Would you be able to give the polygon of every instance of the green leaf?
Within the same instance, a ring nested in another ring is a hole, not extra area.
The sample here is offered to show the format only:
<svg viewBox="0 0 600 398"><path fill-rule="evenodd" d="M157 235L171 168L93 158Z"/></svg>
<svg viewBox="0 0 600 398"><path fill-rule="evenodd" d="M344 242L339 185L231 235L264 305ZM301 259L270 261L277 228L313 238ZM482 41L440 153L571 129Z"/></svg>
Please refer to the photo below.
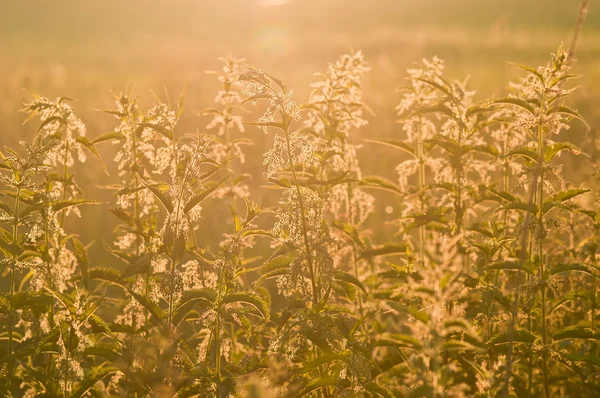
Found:
<svg viewBox="0 0 600 398"><path fill-rule="evenodd" d="M38 127L35 134L34 135L34 141L37 141L39 134L43 129L43 128L52 123L56 121L57 121L62 125L66 124L64 118L63 118L59 116L51 116L43 121Z"/></svg>
<svg viewBox="0 0 600 398"><path fill-rule="evenodd" d="M366 139L365 142L375 143L401 150L415 157L415 152L413 147L405 141L400 140L388 139Z"/></svg>
<svg viewBox="0 0 600 398"><path fill-rule="evenodd" d="M24 307L28 307L36 310L40 312L45 312L48 308L52 306L54 302L54 298L52 295L44 293L38 293L31 291L25 291L23 292L19 292L14 294L12 302L15 309L23 309Z"/></svg>
<svg viewBox="0 0 600 398"><path fill-rule="evenodd" d="M322 378L318 378L311 381L302 388L295 396L299 398L305 396L318 389L322 387L331 386L335 386L338 382L338 378L333 376L329 376Z"/></svg>
<svg viewBox="0 0 600 398"><path fill-rule="evenodd" d="M241 235L243 239L244 238L250 236L256 236L256 235L269 237L275 240L275 236L271 233L273 232L261 229L247 229L243 231Z"/></svg>
<svg viewBox="0 0 600 398"><path fill-rule="evenodd" d="M87 253L87 249L85 247L78 238L74 237L70 239L71 241L78 264L81 271L82 279L85 288L88 288L89 275L88 274L89 266L89 262Z"/></svg>
<svg viewBox="0 0 600 398"><path fill-rule="evenodd" d="M455 100L456 98L452 92L446 87L430 79L424 78L417 78L419 77L413 79L427 84L433 87L442 92L447 96L452 99ZM446 83L445 80L444 83Z"/></svg>
<svg viewBox="0 0 600 398"><path fill-rule="evenodd" d="M139 125L143 127L151 129L157 132L165 137L172 142L173 138L173 132L161 126L151 123L136 123Z"/></svg>
<svg viewBox="0 0 600 398"><path fill-rule="evenodd" d="M460 147L456 141L445 137L444 137L439 136L428 141L432 143L433 144L439 146L449 153L453 156L457 156L459 152Z"/></svg>
<svg viewBox="0 0 600 398"><path fill-rule="evenodd" d="M161 185L157 184L151 184L147 182L140 176L139 182L140 180L144 186L151 191L169 213L173 212L174 207L171 199L166 196L160 188Z"/></svg>
<svg viewBox="0 0 600 398"><path fill-rule="evenodd" d="M505 210L520 210L528 212L536 217L538 210L537 206L533 203L531 203L527 204L517 200L517 201L510 202L501 207Z"/></svg>
<svg viewBox="0 0 600 398"><path fill-rule="evenodd" d="M581 339L596 340L600 340L600 332L595 331L589 328L578 326L569 326L555 333L553 336L554 341L558 341L568 339Z"/></svg>
<svg viewBox="0 0 600 398"><path fill-rule="evenodd" d="M234 233L236 234L241 231L243 227L241 219L239 215L234 207L231 203L227 202L229 209L233 219L234 225Z"/></svg>
<svg viewBox="0 0 600 398"><path fill-rule="evenodd" d="M97 314L93 314L88 317L88 321L90 325L95 332L103 333L108 336L115 341L119 341L113 333L109 325L101 318Z"/></svg>
<svg viewBox="0 0 600 398"><path fill-rule="evenodd" d="M318 368L324 365L337 361L344 360L345 356L332 352L328 352L321 355L317 358L303 365L298 371L299 374L305 374Z"/></svg>
<svg viewBox="0 0 600 398"><path fill-rule="evenodd" d="M78 206L86 204L101 204L101 202L93 200L79 199L69 199L65 200L54 201L50 204L55 212L71 207Z"/></svg>
<svg viewBox="0 0 600 398"><path fill-rule="evenodd" d="M560 263L562 264L557 264L551 267L550 272L549 270L549 275L553 276L565 272L582 272L592 276L595 278L599 278L597 272L591 267L587 265L578 263L565 263L567 264Z"/></svg>
<svg viewBox="0 0 600 398"><path fill-rule="evenodd" d="M590 192L590 189L587 189L579 188L577 189L571 189L563 191L561 191L553 195L550 199L552 201L556 201L563 202L585 193Z"/></svg>
<svg viewBox="0 0 600 398"><path fill-rule="evenodd" d="M536 110L530 103L524 100L518 98L512 97L506 97L497 99L491 101L490 104L499 105L514 105L519 107L527 111L532 114L535 114Z"/></svg>
<svg viewBox="0 0 600 398"><path fill-rule="evenodd" d="M134 291L130 288L128 288L129 294L139 302L148 312L157 323L162 326L161 321L165 316L164 311L156 304L151 301L147 298Z"/></svg>
<svg viewBox="0 0 600 398"><path fill-rule="evenodd" d="M362 251L362 252L359 258L370 258L382 256L395 255L406 255L408 246L403 243L389 243L376 247L372 248Z"/></svg>
<svg viewBox="0 0 600 398"><path fill-rule="evenodd" d="M189 200L184 208L184 212L187 213L197 205L205 199L212 193L226 182L233 173L231 170L226 176L217 182L213 181L209 182L205 184L203 189L197 193Z"/></svg>
<svg viewBox="0 0 600 398"><path fill-rule="evenodd" d="M109 346L92 346L86 348L83 352L85 356L96 356L112 362L114 363L119 361L122 357L120 353L113 348Z"/></svg>
<svg viewBox="0 0 600 398"><path fill-rule="evenodd" d="M526 158L536 163L538 162L539 156L537 152L533 149L525 146L522 146L509 151L508 156L521 156Z"/></svg>
<svg viewBox="0 0 600 398"><path fill-rule="evenodd" d="M43 288L51 294L61 303L64 308L68 310L72 317L73 316L74 316L77 310L74 305L73 300L72 298L64 294L44 286Z"/></svg>
<svg viewBox="0 0 600 398"><path fill-rule="evenodd" d="M400 186L396 184L391 181L379 176L370 176L360 179L359 185L366 187L370 187L380 189L394 193L404 195L404 193Z"/></svg>
<svg viewBox="0 0 600 398"><path fill-rule="evenodd" d="M89 141L87 137L83 136L78 136L76 139L77 142L85 146L100 163L100 164L104 171L106 175L110 175L109 174L108 170L104 162L99 153L95 147L94 144Z"/></svg>
<svg viewBox="0 0 600 398"><path fill-rule="evenodd" d="M556 207L562 208L566 210L570 210L570 209L561 205L562 203L578 196L586 193L591 191L588 189L570 189L565 191L561 191L553 195L545 200L543 206L543 210L544 214Z"/></svg>
<svg viewBox="0 0 600 398"><path fill-rule="evenodd" d="M589 125L587 124L583 118L579 113L579 112L567 106L562 105L560 106L555 106L547 110L546 113L547 115L559 113L559 114L563 114L568 116L579 120L585 125L586 129L590 129Z"/></svg>
<svg viewBox="0 0 600 398"><path fill-rule="evenodd" d="M556 142L550 144L546 146L545 151L545 162L549 162L556 156L561 152L565 150L569 150L573 153L576 154L580 153L580 149L575 145L571 143L567 142Z"/></svg>
<svg viewBox="0 0 600 398"><path fill-rule="evenodd" d="M534 275L534 272L529 265L523 263L519 261L503 261L494 264L484 268L484 270L500 270L519 271L523 271L531 275Z"/></svg>
<svg viewBox="0 0 600 398"><path fill-rule="evenodd" d="M436 222L443 223L444 215L450 210L439 208L435 208L431 209L428 209L426 214L418 214L410 215L403 218L405 218L414 220L406 226L406 230L414 229L423 226Z"/></svg>
<svg viewBox="0 0 600 398"><path fill-rule="evenodd" d="M342 223L335 221L332 224L332 226L342 232L347 236L360 248L366 247L360 238L358 231L354 225L347 223Z"/></svg>
<svg viewBox="0 0 600 398"><path fill-rule="evenodd" d="M226 295L223 299L223 303L228 304L238 302L245 303L250 305L254 307L267 321L270 317L270 311L267 304L263 298L254 293L248 292L241 292L239 293L231 293Z"/></svg>
<svg viewBox="0 0 600 398"><path fill-rule="evenodd" d="M245 121L244 124L253 126L264 127L272 127L277 128L285 132L285 128L283 124L279 122L249 122ZM247 102L247 101L248 100L244 101Z"/></svg>
<svg viewBox="0 0 600 398"><path fill-rule="evenodd" d="M586 301L590 299L590 295L589 292L581 290L571 290L565 294L561 294L557 302L553 300L552 305L548 311L548 315L552 314L555 310L559 308L566 303L577 299L586 300Z"/></svg>
<svg viewBox="0 0 600 398"><path fill-rule="evenodd" d="M381 336L376 338L376 345L386 345L391 344L392 346L409 347L417 349L422 346L421 342L415 337L412 335L400 333L393 333L389 334L384 334Z"/></svg>
<svg viewBox="0 0 600 398"><path fill-rule="evenodd" d="M479 105L475 105L471 106L466 110L465 115L466 118L470 118L470 117L479 113L487 112L490 111L488 104L483 104Z"/></svg>
<svg viewBox="0 0 600 398"><path fill-rule="evenodd" d="M534 68L521 64L512 62L508 62L508 64L515 66L532 74L537 77L538 81L544 83L545 79L544 75L542 74Z"/></svg>
<svg viewBox="0 0 600 398"><path fill-rule="evenodd" d="M352 284L353 285L359 288L366 294L368 294L366 289L362 283L354 276L350 274L337 270L334 271L334 276L336 280L341 281Z"/></svg>
<svg viewBox="0 0 600 398"><path fill-rule="evenodd" d="M498 150L495 146L487 144L488 145L470 145L466 146L465 152L473 151L486 154L495 156L499 154Z"/></svg>
<svg viewBox="0 0 600 398"><path fill-rule="evenodd" d="M509 331L495 335L488 340L487 345L490 346L494 346L511 342L516 343L525 343L530 344L534 342L536 338L532 333L524 329L515 329L513 332Z"/></svg>
<svg viewBox="0 0 600 398"><path fill-rule="evenodd" d="M97 267L89 269L88 274L89 279L98 280L123 287L125 286L121 278L120 273L117 269L105 267Z"/></svg>
<svg viewBox="0 0 600 398"><path fill-rule="evenodd" d="M115 374L119 371L118 369L108 365L106 363L99 366L92 368L82 381L78 383L75 392L69 395L70 398L79 398L84 396L90 390L100 381L106 378L111 375Z"/></svg>
<svg viewBox="0 0 600 398"><path fill-rule="evenodd" d="M124 134L119 132L110 132L102 134L91 141L91 144L95 145L96 144L105 142L110 141L120 141L125 139L126 138Z"/></svg>
<svg viewBox="0 0 600 398"><path fill-rule="evenodd" d="M179 325L185 318L197 305L202 304L204 308L210 308L215 304L217 297L216 293L214 290L207 288L197 289L186 291L183 293L182 297L177 304L173 318L175 325Z"/></svg>
<svg viewBox="0 0 600 398"><path fill-rule="evenodd" d="M181 94L178 102L178 106L176 115L176 119L179 120L183 112L185 100L185 98L187 91L187 85L183 90Z"/></svg>

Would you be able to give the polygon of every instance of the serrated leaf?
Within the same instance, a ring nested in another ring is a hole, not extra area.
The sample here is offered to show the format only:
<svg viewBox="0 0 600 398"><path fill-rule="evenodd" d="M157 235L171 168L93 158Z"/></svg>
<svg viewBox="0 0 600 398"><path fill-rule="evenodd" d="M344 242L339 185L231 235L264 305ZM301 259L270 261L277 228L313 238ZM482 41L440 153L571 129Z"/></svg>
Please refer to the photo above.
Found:
<svg viewBox="0 0 600 398"><path fill-rule="evenodd" d="M406 141L390 139L366 139L365 142L375 143L401 150L413 156L415 156L414 148L408 143Z"/></svg>
<svg viewBox="0 0 600 398"><path fill-rule="evenodd" d="M359 258L370 258L382 256L395 255L406 255L407 251L407 245L403 243L389 243L376 247L365 250L363 250Z"/></svg>
<svg viewBox="0 0 600 398"><path fill-rule="evenodd" d="M331 386L335 386L338 382L338 378L333 376L327 376L329 377L319 378L311 381L304 386L296 395L298 398L303 397L318 389L322 387Z"/></svg>
<svg viewBox="0 0 600 398"><path fill-rule="evenodd" d="M270 317L270 311L267 304L263 298L258 295L254 293L248 292L241 292L239 293L232 293L228 294L223 297L223 303L227 304L239 302L248 304L254 307L267 321Z"/></svg>
<svg viewBox="0 0 600 398"><path fill-rule="evenodd" d="M561 152L565 150L569 150L573 153L576 154L580 153L580 149L575 145L571 143L567 142L553 142L555 143L548 144L545 149L545 162L549 162L556 156Z"/></svg>
<svg viewBox="0 0 600 398"><path fill-rule="evenodd" d="M526 343L530 344L534 342L536 338L532 333L526 330L522 329L517 329L513 331L509 331L494 335L488 340L487 345L492 346L511 342L516 343Z"/></svg>
<svg viewBox="0 0 600 398"><path fill-rule="evenodd" d="M567 106L561 105L560 106L556 106L552 107L546 111L547 115L559 113L559 114L563 114L573 118L575 118L579 120L585 125L586 129L590 130L589 129L589 126L585 121L581 115L580 116L579 112Z"/></svg>
<svg viewBox="0 0 600 398"><path fill-rule="evenodd" d="M550 268L549 275L556 275L565 272L582 272L594 277L594 278L598 278L597 272L591 267L585 264L577 263L563 263L559 264L555 264Z"/></svg>
<svg viewBox="0 0 600 398"><path fill-rule="evenodd" d="M530 266L526 265L519 261L500 261L502 262L495 263L491 265L484 268L486 270L500 270L519 271L523 271L533 275L534 273Z"/></svg>
<svg viewBox="0 0 600 398"><path fill-rule="evenodd" d="M55 212L71 207L78 206L86 204L101 204L101 202L93 200L79 199L69 199L65 200L62 200L51 202L51 206Z"/></svg>
<svg viewBox="0 0 600 398"><path fill-rule="evenodd" d="M366 294L368 294L366 289L362 283L354 276L350 274L338 270L334 270L334 278L339 281L341 281L352 284L360 289Z"/></svg>
<svg viewBox="0 0 600 398"><path fill-rule="evenodd" d="M225 177L218 181L212 181L204 185L204 189L194 195L186 204L184 208L184 212L187 213L197 205L205 199L212 193L226 182L233 173L231 170Z"/></svg>
<svg viewBox="0 0 600 398"><path fill-rule="evenodd" d="M215 304L217 296L215 291L211 289L206 288L202 289L196 289L183 292L182 298L178 302L174 314L173 320L175 325L179 325L185 318L198 304L202 303L205 308L210 308Z"/></svg>
<svg viewBox="0 0 600 398"><path fill-rule="evenodd" d="M376 176L370 176L360 179L359 185L366 187L376 188L395 193L396 194L404 195L404 193L400 186L393 182L382 177Z"/></svg>
<svg viewBox="0 0 600 398"><path fill-rule="evenodd" d="M96 267L88 270L88 275L89 279L97 280L124 287L124 285L120 275L119 271L113 268L103 267Z"/></svg>
<svg viewBox="0 0 600 398"><path fill-rule="evenodd" d="M119 132L109 132L100 135L91 141L91 144L95 145L96 144L105 142L110 141L120 141L125 139L126 138L124 134Z"/></svg>
<svg viewBox="0 0 600 398"><path fill-rule="evenodd" d="M82 280L85 288L88 288L89 275L88 274L89 266L89 262L87 253L87 249L85 247L77 237L71 238L71 242L73 246L75 256L78 264L81 271Z"/></svg>
<svg viewBox="0 0 600 398"><path fill-rule="evenodd" d="M579 326L569 326L555 333L553 336L554 341L558 341L568 339L579 339L600 340L600 332L595 331L590 328L587 328Z"/></svg>
<svg viewBox="0 0 600 398"><path fill-rule="evenodd" d="M106 363L99 366L94 367L88 372L83 380L75 385L77 386L75 391L68 396L71 398L80 398L84 396L100 381L110 376L119 372L118 369L108 365Z"/></svg>
<svg viewBox="0 0 600 398"><path fill-rule="evenodd" d="M77 142L82 145L85 146L88 151L98 160L106 175L110 175L109 174L108 170L103 160L98 151L95 147L94 144L89 141L87 137L83 136L78 136L76 139Z"/></svg>
<svg viewBox="0 0 600 398"><path fill-rule="evenodd" d="M341 223L334 221L332 226L342 232L352 240L358 247L363 248L365 247L364 244L360 238L358 231L354 225L347 223Z"/></svg>
<svg viewBox="0 0 600 398"><path fill-rule="evenodd" d="M523 146L514 149L510 151L507 155L508 156L522 156L528 159L533 162L537 163L539 158L539 156L537 152L533 149L528 147Z"/></svg>
<svg viewBox="0 0 600 398"><path fill-rule="evenodd" d="M241 219L239 215L234 207L231 203L227 202L230 212L231 213L234 225L234 233L236 234L241 231L243 227Z"/></svg>
<svg viewBox="0 0 600 398"><path fill-rule="evenodd" d="M243 239L244 238L250 236L264 236L269 237L274 239L276 237L271 233L273 232L261 229L247 229L243 231L241 235Z"/></svg>
<svg viewBox="0 0 600 398"><path fill-rule="evenodd" d="M536 112L535 108L528 102L524 100L514 97L505 97L490 101L490 104L509 105L514 105L519 107L527 111L532 114Z"/></svg>
<svg viewBox="0 0 600 398"><path fill-rule="evenodd" d="M160 185L156 184L151 184L147 182L140 176L139 180L145 187L151 191L169 213L172 213L174 208L173 204L170 198L165 195L160 188Z"/></svg>

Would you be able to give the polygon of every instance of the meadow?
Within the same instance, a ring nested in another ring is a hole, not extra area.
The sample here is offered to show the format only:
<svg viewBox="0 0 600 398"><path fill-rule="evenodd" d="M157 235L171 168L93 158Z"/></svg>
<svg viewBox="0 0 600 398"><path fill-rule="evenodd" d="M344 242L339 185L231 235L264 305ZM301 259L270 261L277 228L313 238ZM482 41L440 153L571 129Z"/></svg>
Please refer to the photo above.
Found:
<svg viewBox="0 0 600 398"><path fill-rule="evenodd" d="M482 1L471 0L381 1L109 1L27 1L0 5L0 395L12 397L593 397L600 393L600 369L597 290L600 228L598 162L600 111L600 10L592 3L582 26L580 3L572 0Z"/></svg>

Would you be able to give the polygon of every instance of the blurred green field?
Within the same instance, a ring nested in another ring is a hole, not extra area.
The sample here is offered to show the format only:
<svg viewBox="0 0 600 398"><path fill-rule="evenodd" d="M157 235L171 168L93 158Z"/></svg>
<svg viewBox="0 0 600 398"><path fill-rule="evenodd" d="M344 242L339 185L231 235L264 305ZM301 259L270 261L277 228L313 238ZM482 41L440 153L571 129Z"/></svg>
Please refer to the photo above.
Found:
<svg viewBox="0 0 600 398"><path fill-rule="evenodd" d="M9 145L32 136L35 125L20 126L25 116L18 111L22 103L30 98L24 87L49 97L66 96L76 99L75 109L86 124L91 137L110 130L115 125L112 118L95 110L112 107L112 94L133 86L146 105L153 101L151 90L162 95L165 88L173 101L187 85L186 110L178 130L183 133L202 129L207 122L196 116L197 111L211 105L219 83L204 71L220 68L218 57L227 54L243 57L280 78L295 90L295 99L300 102L306 99L313 76L341 54L352 49L363 50L372 67L366 82L365 99L376 115L362 135L375 137L392 136L398 133L394 108L399 98L398 89L404 85L405 70L424 57L438 56L446 60L448 76L462 79L469 75L471 87L478 91L480 99L505 93L508 81L519 77L519 71L505 61L534 65L545 64L560 42L570 43L580 5L578 0L269 0L75 1L25 1L15 2L4 1L0 5L0 144ZM583 75L580 89L571 105L579 109L591 126L587 143L595 138L600 119L600 7L592 4L579 43L574 71ZM105 206L87 209L86 220L96 220L83 240L100 242L114 226ZM100 167L86 167L78 171L78 179L89 196L111 201L111 196L98 189L106 180ZM262 154L270 138L257 131L249 130L257 144L247 166L261 170ZM377 169L383 174L397 163L386 150L378 149L389 161L362 162L367 172ZM111 159L111 147L102 150L108 164ZM581 132L574 132L578 145L585 141ZM92 250L102 250L100 244Z"/></svg>

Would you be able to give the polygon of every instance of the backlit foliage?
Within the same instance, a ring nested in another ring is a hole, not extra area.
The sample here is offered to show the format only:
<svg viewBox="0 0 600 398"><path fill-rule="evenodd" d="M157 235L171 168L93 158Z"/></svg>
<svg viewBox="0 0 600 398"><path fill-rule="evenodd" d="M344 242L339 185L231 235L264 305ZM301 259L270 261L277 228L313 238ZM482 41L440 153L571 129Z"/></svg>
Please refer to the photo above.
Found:
<svg viewBox="0 0 600 398"><path fill-rule="evenodd" d="M369 119L377 117L363 101L363 82L371 68L360 51L341 56L316 77L305 100L277 78L243 59L222 58L222 70L214 73L220 86L212 107L201 111L198 131L182 131L178 125L184 111L185 91L176 106L164 101L145 109L131 90L116 95L113 109L101 111L114 120L112 131L91 138L66 97L51 100L36 95L22 110L39 125L35 136L16 150L4 147L0 153L0 246L2 274L10 287L0 295L0 391L9 397L464 397L595 396L600 393L597 319L598 237L600 221L593 181L574 184L564 166L583 153L563 132L578 123L587 128L578 112L567 105L573 89L568 54L560 47L546 67L519 66L523 77L508 86L507 97L480 100L465 80L449 80L444 62L435 57L406 72L407 82L399 97L397 129L384 138L369 129ZM104 206L119 224L103 247L112 259L105 264L87 256L91 242L81 242L73 222L87 206ZM112 173L113 202L103 203L86 198L72 170L82 162ZM263 172L251 173L245 164L255 131L265 132L269 147L263 155ZM363 175L360 163L395 151L393 174ZM378 203L397 203L394 220L380 216ZM208 226L209 214L227 214L230 221ZM99 146L113 146L113 159L101 159ZM219 235L220 244L210 245L207 235ZM364 149L382 152L361 158ZM267 194L254 192L259 184Z"/></svg>

